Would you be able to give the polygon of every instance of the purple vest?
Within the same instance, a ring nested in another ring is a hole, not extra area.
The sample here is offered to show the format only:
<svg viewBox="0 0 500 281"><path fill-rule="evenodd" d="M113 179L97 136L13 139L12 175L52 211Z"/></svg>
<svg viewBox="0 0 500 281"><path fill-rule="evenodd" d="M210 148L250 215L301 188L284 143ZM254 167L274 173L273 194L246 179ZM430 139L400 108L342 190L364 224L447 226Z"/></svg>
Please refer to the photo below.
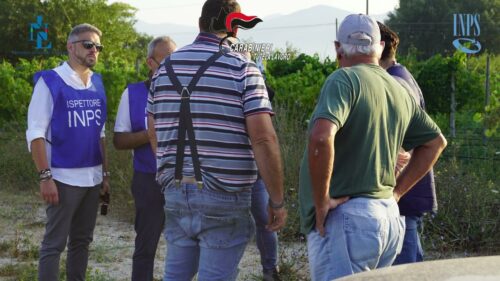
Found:
<svg viewBox="0 0 500 281"><path fill-rule="evenodd" d="M406 216L421 215L426 212L437 212L437 204L435 188L435 184L433 170L431 169L411 190L402 197L398 203L399 206L400 214ZM425 110L425 104L422 92L414 78L408 70L403 65L397 64L387 69L388 73L394 76L402 79L412 88L414 96L418 97L420 107Z"/></svg>
<svg viewBox="0 0 500 281"><path fill-rule="evenodd" d="M94 73L91 78L92 83L92 87L88 89L80 90L75 89L66 84L62 78L53 70L47 70L35 73L35 82L41 76L49 89L53 100L53 111L51 121L51 139L47 141L51 144L51 166L58 168L80 168L96 166L102 164L102 157L100 147L100 137L101 131L105 123L107 115L105 90L100 75Z"/></svg>
<svg viewBox="0 0 500 281"><path fill-rule="evenodd" d="M147 114L146 109L148 94L148 89L144 81L128 85L130 119L131 120L132 132L142 131L147 129ZM156 173L156 158L149 143L134 149L133 166L136 171L147 173Z"/></svg>

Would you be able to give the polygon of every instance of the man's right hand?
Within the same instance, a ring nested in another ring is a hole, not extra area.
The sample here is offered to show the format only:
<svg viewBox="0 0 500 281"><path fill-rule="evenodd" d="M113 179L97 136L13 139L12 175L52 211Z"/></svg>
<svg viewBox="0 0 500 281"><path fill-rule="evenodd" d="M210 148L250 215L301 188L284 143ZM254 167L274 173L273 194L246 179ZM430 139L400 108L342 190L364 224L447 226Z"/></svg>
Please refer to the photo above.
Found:
<svg viewBox="0 0 500 281"><path fill-rule="evenodd" d="M47 179L49 180L41 181L40 184L40 193L42 198L46 203L54 205L57 205L59 201L58 192L57 186L56 185L53 179Z"/></svg>

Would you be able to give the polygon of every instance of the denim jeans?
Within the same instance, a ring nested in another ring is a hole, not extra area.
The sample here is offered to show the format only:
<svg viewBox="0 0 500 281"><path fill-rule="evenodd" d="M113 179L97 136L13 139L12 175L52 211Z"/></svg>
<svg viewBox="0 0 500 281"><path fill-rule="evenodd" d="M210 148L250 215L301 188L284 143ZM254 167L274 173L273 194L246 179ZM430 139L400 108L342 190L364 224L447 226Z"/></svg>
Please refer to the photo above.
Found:
<svg viewBox="0 0 500 281"><path fill-rule="evenodd" d="M410 263L419 262L423 261L423 250L421 244L419 235L419 231L422 225L422 216L405 216L406 228L402 250L400 254L397 257L393 264L394 265Z"/></svg>
<svg viewBox="0 0 500 281"><path fill-rule="evenodd" d="M269 196L264 183L260 177L255 183L252 192L251 212L256 224L256 238L257 246L259 250L261 258L261 264L264 270L271 270L276 268L277 264L278 240L276 232L268 231L265 227L268 222L268 202Z"/></svg>
<svg viewBox="0 0 500 281"><path fill-rule="evenodd" d="M243 192L235 194L208 190L204 187L199 190L196 184L181 184L180 187L172 186L164 189L165 201L165 236L167 244L164 281L178 281L191 280L198 271L198 281L217 280L235 280L238 273L238 266L246 246L255 231L254 221L250 213L251 191Z"/></svg>
<svg viewBox="0 0 500 281"><path fill-rule="evenodd" d="M390 266L401 249L404 235L404 220L400 217L397 204L394 198L387 199L353 198L329 212L325 222L325 237L321 237L316 230L311 231L307 237L309 261L312 281L330 280L363 271L367 271L382 267Z"/></svg>

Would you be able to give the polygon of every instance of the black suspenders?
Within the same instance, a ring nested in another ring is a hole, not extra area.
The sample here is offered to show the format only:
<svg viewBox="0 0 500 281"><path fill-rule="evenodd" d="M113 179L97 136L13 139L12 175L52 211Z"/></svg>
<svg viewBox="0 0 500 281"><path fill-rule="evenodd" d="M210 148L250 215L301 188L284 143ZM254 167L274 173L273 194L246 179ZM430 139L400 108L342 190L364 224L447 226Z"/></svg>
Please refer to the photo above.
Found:
<svg viewBox="0 0 500 281"><path fill-rule="evenodd" d="M182 179L183 164L186 141L186 134L187 132L190 149L196 182L197 181L198 188L202 188L202 179L200 163L196 143L195 135L190 107L190 96L196 85L203 74L222 54L221 52L217 52L210 57L199 69L194 76L187 87L182 86L182 85L175 74L170 60L168 58L165 63L165 68L168 76L172 84L177 90L181 97L181 102L179 116L178 138L177 145L175 172L175 180L177 185L179 185Z"/></svg>

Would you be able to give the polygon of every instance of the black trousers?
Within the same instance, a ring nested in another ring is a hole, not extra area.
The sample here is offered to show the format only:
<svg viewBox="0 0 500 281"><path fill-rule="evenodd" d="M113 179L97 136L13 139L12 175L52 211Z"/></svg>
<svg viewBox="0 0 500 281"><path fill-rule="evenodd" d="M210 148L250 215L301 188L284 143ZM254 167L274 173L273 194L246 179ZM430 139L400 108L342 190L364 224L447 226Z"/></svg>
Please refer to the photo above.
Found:
<svg viewBox="0 0 500 281"><path fill-rule="evenodd" d="M164 197L161 191L161 187L155 182L155 174L151 173L145 173L134 171L133 179L131 188L135 203L136 214L135 219L135 229L136 235L135 244L135 248L133 256L132 277L132 281L148 281L153 280L154 264L155 255L159 239L162 234L165 216L163 207L164 205Z"/></svg>

